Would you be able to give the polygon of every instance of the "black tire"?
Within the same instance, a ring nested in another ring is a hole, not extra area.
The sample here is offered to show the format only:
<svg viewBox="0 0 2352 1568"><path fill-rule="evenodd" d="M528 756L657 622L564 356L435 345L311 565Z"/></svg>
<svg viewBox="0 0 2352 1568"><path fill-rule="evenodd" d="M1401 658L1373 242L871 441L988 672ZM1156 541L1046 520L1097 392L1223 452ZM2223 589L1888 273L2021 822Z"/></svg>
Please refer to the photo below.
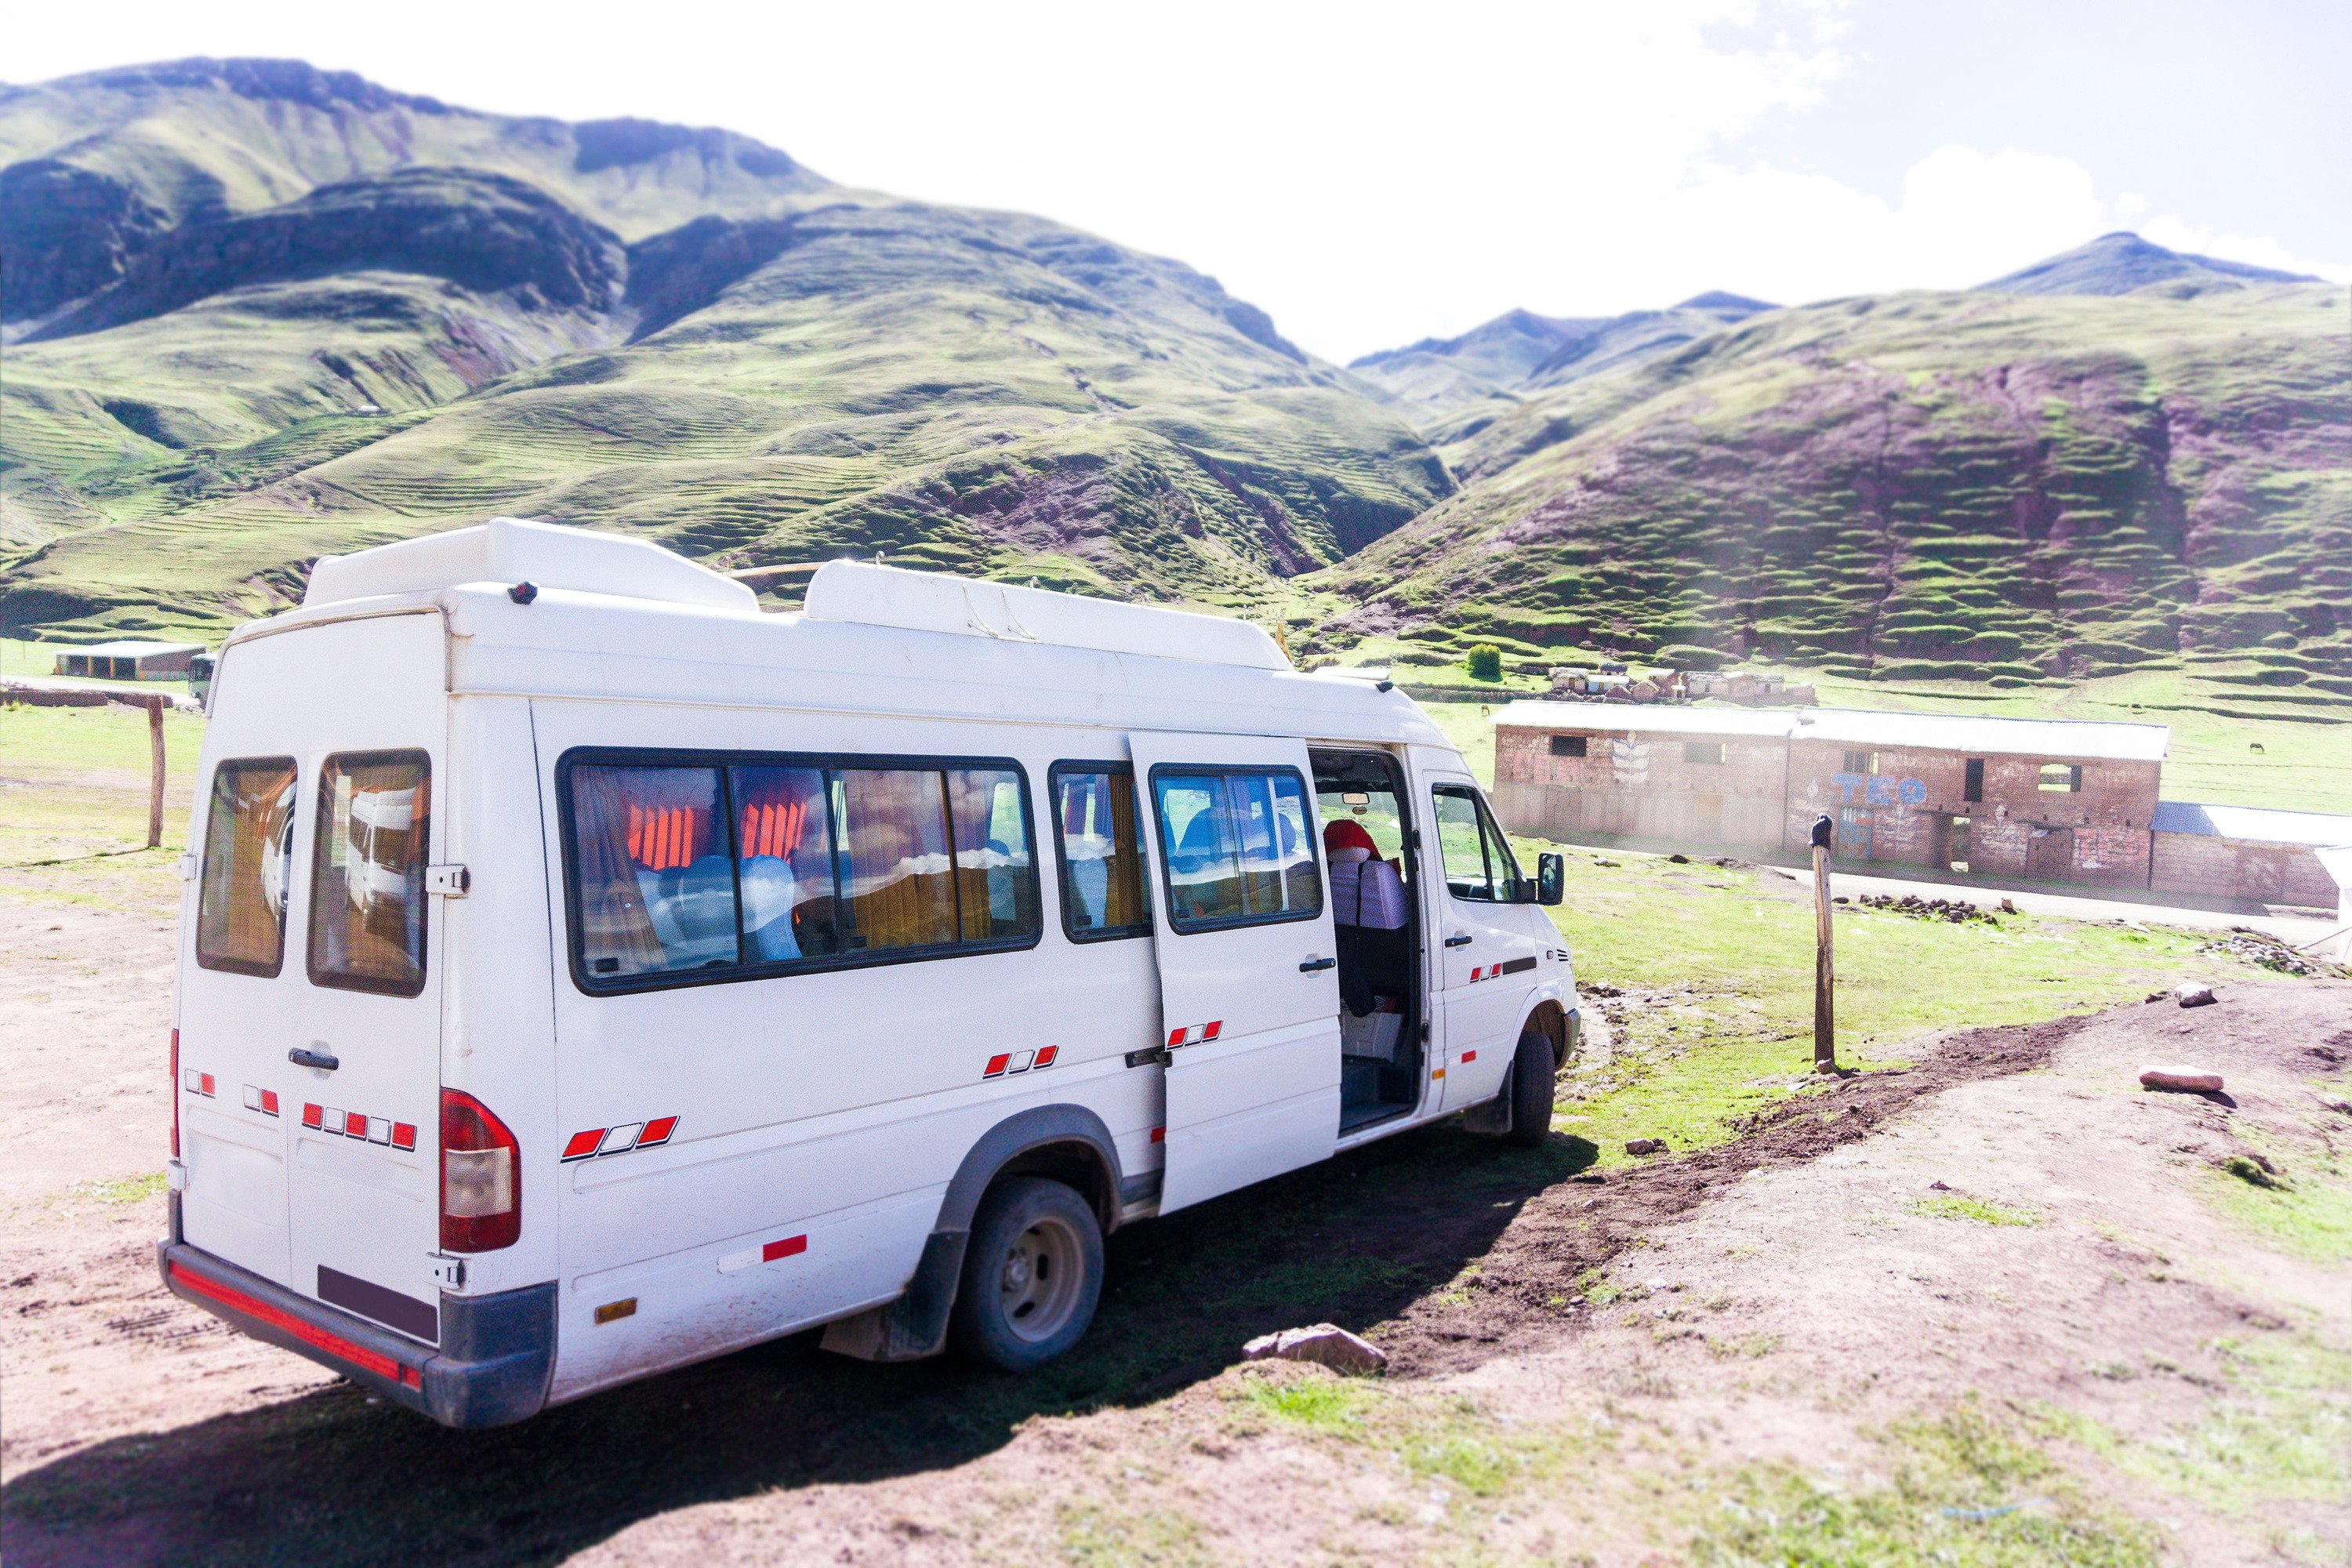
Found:
<svg viewBox="0 0 2352 1568"><path fill-rule="evenodd" d="M1551 1041L1532 1028L1521 1036L1512 1067L1510 1122L1504 1140L1519 1147L1540 1147L1549 1136L1555 1095L1555 1061Z"/></svg>
<svg viewBox="0 0 2352 1568"><path fill-rule="evenodd" d="M1098 1304L1103 1270L1101 1226L1090 1205L1067 1184L1040 1177L1014 1176L998 1181L984 1195L974 1216L950 1329L950 1342L961 1357L1010 1373L1030 1371L1063 1354L1083 1336Z"/></svg>

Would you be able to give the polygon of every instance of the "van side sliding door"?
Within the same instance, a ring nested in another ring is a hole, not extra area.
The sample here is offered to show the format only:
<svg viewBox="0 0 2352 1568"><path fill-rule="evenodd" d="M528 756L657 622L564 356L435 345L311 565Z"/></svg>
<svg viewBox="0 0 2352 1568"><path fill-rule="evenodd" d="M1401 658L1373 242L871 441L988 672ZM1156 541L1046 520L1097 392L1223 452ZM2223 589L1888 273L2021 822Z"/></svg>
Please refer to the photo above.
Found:
<svg viewBox="0 0 2352 1568"><path fill-rule="evenodd" d="M1152 847L1154 935L1167 1052L1165 1160L1160 1211L1165 1213L1327 1158L1337 1142L1340 1109L1339 1001L1334 927L1324 889L1309 762L1304 742L1292 739L1139 732L1130 736L1130 749Z"/></svg>

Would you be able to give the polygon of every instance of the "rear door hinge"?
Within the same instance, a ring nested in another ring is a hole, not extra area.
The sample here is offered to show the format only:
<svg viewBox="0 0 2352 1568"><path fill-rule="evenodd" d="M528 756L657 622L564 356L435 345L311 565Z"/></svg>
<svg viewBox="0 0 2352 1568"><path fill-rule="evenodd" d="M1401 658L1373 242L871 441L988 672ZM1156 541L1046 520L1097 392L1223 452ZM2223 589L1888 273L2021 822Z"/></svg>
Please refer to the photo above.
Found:
<svg viewBox="0 0 2352 1568"><path fill-rule="evenodd" d="M428 1256L432 1278L442 1289L463 1289L467 1279L467 1261L466 1258L436 1253Z"/></svg>
<svg viewBox="0 0 2352 1568"><path fill-rule="evenodd" d="M463 898L468 893L470 887L470 874L467 867L462 864L427 866L425 872L425 890L430 894L449 898Z"/></svg>
<svg viewBox="0 0 2352 1568"><path fill-rule="evenodd" d="M178 879L184 881L194 879L197 870L197 858L192 853L183 853L176 861Z"/></svg>

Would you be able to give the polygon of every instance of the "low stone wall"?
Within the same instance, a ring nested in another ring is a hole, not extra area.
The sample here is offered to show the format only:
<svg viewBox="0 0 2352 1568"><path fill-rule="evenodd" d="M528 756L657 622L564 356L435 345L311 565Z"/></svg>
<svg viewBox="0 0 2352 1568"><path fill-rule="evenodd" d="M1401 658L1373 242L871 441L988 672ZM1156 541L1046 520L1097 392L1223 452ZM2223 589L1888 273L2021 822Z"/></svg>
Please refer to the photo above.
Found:
<svg viewBox="0 0 2352 1568"><path fill-rule="evenodd" d="M2313 847L2224 837L2212 834L2154 833L2151 889L2161 892L2193 893L2235 899L2249 902L2328 909L2337 908L2340 893L2334 878L2323 868Z"/></svg>

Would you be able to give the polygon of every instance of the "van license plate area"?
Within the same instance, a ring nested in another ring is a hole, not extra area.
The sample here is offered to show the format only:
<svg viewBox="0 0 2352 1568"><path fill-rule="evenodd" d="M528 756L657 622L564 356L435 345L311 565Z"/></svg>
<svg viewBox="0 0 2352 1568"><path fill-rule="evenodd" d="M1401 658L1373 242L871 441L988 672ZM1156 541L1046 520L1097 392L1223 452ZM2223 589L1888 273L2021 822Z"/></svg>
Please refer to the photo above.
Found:
<svg viewBox="0 0 2352 1568"><path fill-rule="evenodd" d="M438 1343L438 1307L321 1265L318 1268L318 1298L328 1304L346 1310L427 1343Z"/></svg>

